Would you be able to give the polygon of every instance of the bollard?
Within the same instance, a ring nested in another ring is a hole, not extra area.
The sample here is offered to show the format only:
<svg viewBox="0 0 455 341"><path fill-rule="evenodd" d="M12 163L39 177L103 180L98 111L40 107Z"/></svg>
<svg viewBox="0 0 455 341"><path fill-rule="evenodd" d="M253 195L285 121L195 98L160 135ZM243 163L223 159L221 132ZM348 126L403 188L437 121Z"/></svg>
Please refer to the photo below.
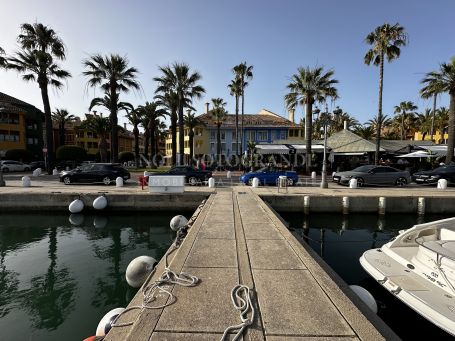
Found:
<svg viewBox="0 0 455 341"><path fill-rule="evenodd" d="M356 178L353 178L349 180L349 188L358 188L358 182Z"/></svg>
<svg viewBox="0 0 455 341"><path fill-rule="evenodd" d="M117 177L116 180L116 187L123 187L124 185L123 178L121 177Z"/></svg>
<svg viewBox="0 0 455 341"><path fill-rule="evenodd" d="M417 213L420 217L421 216L425 214L425 199L424 197L420 197L418 198L417 207Z"/></svg>
<svg viewBox="0 0 455 341"><path fill-rule="evenodd" d="M33 177L37 177L40 176L42 171L41 172L41 168L38 168L34 170L32 174Z"/></svg>
<svg viewBox="0 0 455 341"><path fill-rule="evenodd" d="M24 178L23 176L21 180L22 182L22 187L29 187L31 186L31 182L30 177L26 176L24 176Z"/></svg>
<svg viewBox="0 0 455 341"><path fill-rule="evenodd" d="M211 177L210 179L209 177L208 183L208 187L211 188L215 188L215 181L213 177Z"/></svg>
<svg viewBox="0 0 455 341"><path fill-rule="evenodd" d="M58 175L59 173L57 169L58 168L54 168L52 174L53 175Z"/></svg>
<svg viewBox="0 0 455 341"><path fill-rule="evenodd" d="M349 213L349 197L343 197L342 200L342 214L346 215L347 214Z"/></svg>
<svg viewBox="0 0 455 341"><path fill-rule="evenodd" d="M311 174L311 179L314 179L312 180L316 179L316 173L314 170Z"/></svg>
<svg viewBox="0 0 455 341"><path fill-rule="evenodd" d="M447 180L445 179L439 179L437 185L437 189L447 189Z"/></svg>
<svg viewBox="0 0 455 341"><path fill-rule="evenodd" d="M379 197L379 215L385 215L386 211L386 198L384 197Z"/></svg>
<svg viewBox="0 0 455 341"><path fill-rule="evenodd" d="M227 171L227 175L226 173L227 179L231 179L232 173L231 175L231 171Z"/></svg>
<svg viewBox="0 0 455 341"><path fill-rule="evenodd" d="M254 179L253 177L252 186L254 188L258 188L259 186L259 179L255 177Z"/></svg>
<svg viewBox="0 0 455 341"><path fill-rule="evenodd" d="M280 189L285 189L286 193L288 192L287 183L287 177L285 176L279 176L278 181L278 192L280 192Z"/></svg>
<svg viewBox="0 0 455 341"><path fill-rule="evenodd" d="M310 196L304 196L304 214L309 214L310 212Z"/></svg>

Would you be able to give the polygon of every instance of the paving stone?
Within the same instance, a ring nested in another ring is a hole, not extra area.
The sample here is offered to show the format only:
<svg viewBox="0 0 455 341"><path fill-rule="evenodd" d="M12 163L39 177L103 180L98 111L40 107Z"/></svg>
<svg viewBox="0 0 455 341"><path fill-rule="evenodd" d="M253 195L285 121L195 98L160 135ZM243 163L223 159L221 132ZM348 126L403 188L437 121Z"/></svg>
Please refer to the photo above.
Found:
<svg viewBox="0 0 455 341"><path fill-rule="evenodd" d="M208 224L209 223L204 224L199 233L197 238L212 239L235 239L234 223L230 222L216 222L218 223Z"/></svg>
<svg viewBox="0 0 455 341"><path fill-rule="evenodd" d="M303 336L342 336L347 335L354 336L353 332L336 308L321 289L307 270L252 270L266 335L275 335L290 336L298 335Z"/></svg>
<svg viewBox="0 0 455 341"><path fill-rule="evenodd" d="M182 340L189 341L210 341L217 340L221 339L222 334L206 333L182 333L160 332L154 332L151 337L149 341L178 341Z"/></svg>
<svg viewBox="0 0 455 341"><path fill-rule="evenodd" d="M289 337L289 336L284 340L289 341L355 341L360 340L358 337L352 336L338 337L340 336L334 336L312 337ZM279 341L283 340L283 336L268 336L266 341Z"/></svg>
<svg viewBox="0 0 455 341"><path fill-rule="evenodd" d="M223 333L226 327L239 323L239 314L233 306L230 297L230 291L238 282L238 273L237 269L227 268L184 268L184 271L196 276L201 280L197 286L189 288L180 286L176 286L173 291L177 298L177 301L164 309L157 326L155 332L171 331L176 332L213 333ZM217 340L217 338L211 340Z"/></svg>
<svg viewBox="0 0 455 341"><path fill-rule="evenodd" d="M244 223L243 225L246 239L283 239L283 236L280 234L272 223Z"/></svg>
<svg viewBox="0 0 455 341"><path fill-rule="evenodd" d="M302 262L291 248L286 240L247 240L247 245L252 269L306 269Z"/></svg>
<svg viewBox="0 0 455 341"><path fill-rule="evenodd" d="M234 217L233 213L225 214L221 214L218 212L209 212L204 222L205 225L206 223L210 224L218 222L232 222L234 221Z"/></svg>
<svg viewBox="0 0 455 341"><path fill-rule="evenodd" d="M221 239L197 239L192 248L185 263L185 266L194 267L226 267L224 268L233 267L237 267L237 261L236 244L235 240Z"/></svg>

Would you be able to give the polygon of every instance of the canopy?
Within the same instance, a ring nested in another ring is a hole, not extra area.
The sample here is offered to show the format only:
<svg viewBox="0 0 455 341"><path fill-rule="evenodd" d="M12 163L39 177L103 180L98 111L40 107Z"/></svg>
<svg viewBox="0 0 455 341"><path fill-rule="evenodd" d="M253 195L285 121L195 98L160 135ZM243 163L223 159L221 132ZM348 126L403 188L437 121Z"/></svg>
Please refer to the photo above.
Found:
<svg viewBox="0 0 455 341"><path fill-rule="evenodd" d="M436 157L439 155L435 154L431 154L427 151L418 151L403 155L398 155L395 157L402 158L421 158L432 157Z"/></svg>

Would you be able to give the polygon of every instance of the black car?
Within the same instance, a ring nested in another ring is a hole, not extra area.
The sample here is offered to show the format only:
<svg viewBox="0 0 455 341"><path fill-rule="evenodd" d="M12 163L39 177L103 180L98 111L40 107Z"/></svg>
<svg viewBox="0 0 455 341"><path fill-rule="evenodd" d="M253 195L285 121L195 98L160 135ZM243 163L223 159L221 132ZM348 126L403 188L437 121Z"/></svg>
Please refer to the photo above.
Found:
<svg viewBox="0 0 455 341"><path fill-rule="evenodd" d="M208 180L212 175L212 171L203 170L199 170L193 167L189 166L176 166L165 172L159 172L148 175L150 176L173 175L185 175L185 182L191 185L195 185L200 182Z"/></svg>
<svg viewBox="0 0 455 341"><path fill-rule="evenodd" d="M68 171L62 171L59 178L61 182L68 184L77 182L84 183L92 183L101 182L108 185L118 177L122 177L124 181L130 179L130 173L124 168L120 164L110 163L92 163L90 164L86 164L75 169Z"/></svg>
<svg viewBox="0 0 455 341"><path fill-rule="evenodd" d="M419 184L437 184L439 179L446 179L449 184L455 184L455 165L446 165L439 167L429 171L419 171L413 174L412 178L415 183Z"/></svg>
<svg viewBox="0 0 455 341"><path fill-rule="evenodd" d="M34 161L30 163L31 172L32 171L33 171L39 168L43 169L43 171L46 167L45 162L43 161Z"/></svg>

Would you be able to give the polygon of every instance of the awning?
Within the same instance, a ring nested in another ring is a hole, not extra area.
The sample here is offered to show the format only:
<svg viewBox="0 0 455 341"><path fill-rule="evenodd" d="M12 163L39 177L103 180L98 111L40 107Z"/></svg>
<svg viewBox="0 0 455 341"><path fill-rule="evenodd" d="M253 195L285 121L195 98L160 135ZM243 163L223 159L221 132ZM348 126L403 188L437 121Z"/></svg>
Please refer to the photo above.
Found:
<svg viewBox="0 0 455 341"><path fill-rule="evenodd" d="M294 149L297 154L305 154L306 149L305 145L301 144L264 144L260 145L256 145L255 148L257 154L292 154L292 149ZM324 149L324 145L315 144L311 147L313 151L322 152Z"/></svg>
<svg viewBox="0 0 455 341"><path fill-rule="evenodd" d="M435 157L439 156L437 154L433 154L426 151L418 151L403 155L398 155L395 157L402 158L422 158L431 157Z"/></svg>

